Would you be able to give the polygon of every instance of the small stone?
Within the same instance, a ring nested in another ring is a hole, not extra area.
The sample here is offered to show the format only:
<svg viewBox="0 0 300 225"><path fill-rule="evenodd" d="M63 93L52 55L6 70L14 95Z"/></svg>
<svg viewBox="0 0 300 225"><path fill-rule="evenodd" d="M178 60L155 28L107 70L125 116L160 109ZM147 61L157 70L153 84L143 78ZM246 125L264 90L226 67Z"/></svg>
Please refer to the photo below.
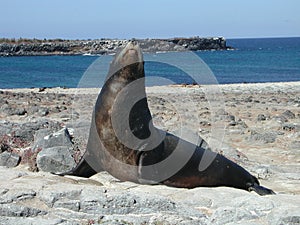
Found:
<svg viewBox="0 0 300 225"><path fill-rule="evenodd" d="M283 116L289 119L295 119L295 114L289 110L285 111L283 114L282 112L282 116Z"/></svg>
<svg viewBox="0 0 300 225"><path fill-rule="evenodd" d="M15 167L19 164L20 160L20 156L14 153L8 152L6 151L0 154L0 166L5 166L11 168L11 167Z"/></svg>
<svg viewBox="0 0 300 225"><path fill-rule="evenodd" d="M278 134L276 132L270 131L265 131L261 132L253 130L251 132L250 138L249 136L248 140L253 141L257 141L265 143L265 144L270 143L274 143L276 140Z"/></svg>
<svg viewBox="0 0 300 225"><path fill-rule="evenodd" d="M15 113L16 113L16 115L22 116L26 114L28 112L23 108L19 109L17 109Z"/></svg>
<svg viewBox="0 0 300 225"><path fill-rule="evenodd" d="M290 123L286 123L282 125L282 129L286 131L294 131L299 132L300 130L300 125L298 124Z"/></svg>
<svg viewBox="0 0 300 225"><path fill-rule="evenodd" d="M289 146L290 149L297 149L295 150L300 149L300 141L295 141L291 142L291 144Z"/></svg>
<svg viewBox="0 0 300 225"><path fill-rule="evenodd" d="M257 118L257 121L264 121L268 118L263 114L259 114Z"/></svg>
<svg viewBox="0 0 300 225"><path fill-rule="evenodd" d="M39 109L39 115L42 116L47 116L49 114L50 110L47 108L45 108L43 107Z"/></svg>
<svg viewBox="0 0 300 225"><path fill-rule="evenodd" d="M288 121L288 120L285 116L281 115L282 116L275 116L273 119L278 122L281 123L289 122Z"/></svg>
<svg viewBox="0 0 300 225"><path fill-rule="evenodd" d="M238 124L234 121L230 121L229 124L229 126L236 126Z"/></svg>

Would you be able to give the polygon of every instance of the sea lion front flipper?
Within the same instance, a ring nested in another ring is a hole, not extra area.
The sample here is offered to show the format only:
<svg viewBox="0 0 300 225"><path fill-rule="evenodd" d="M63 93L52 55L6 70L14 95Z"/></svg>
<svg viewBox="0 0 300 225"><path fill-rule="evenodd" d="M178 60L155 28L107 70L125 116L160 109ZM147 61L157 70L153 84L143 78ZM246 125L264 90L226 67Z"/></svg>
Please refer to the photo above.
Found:
<svg viewBox="0 0 300 225"><path fill-rule="evenodd" d="M258 194L261 195L265 195L276 194L275 192L270 189L267 188L259 185L257 184L255 184L248 188L249 191L254 191Z"/></svg>
<svg viewBox="0 0 300 225"><path fill-rule="evenodd" d="M70 171L62 173L52 173L59 176L63 176L68 175L84 177L88 178L93 175L97 173L87 162L87 161L83 159L75 168Z"/></svg>

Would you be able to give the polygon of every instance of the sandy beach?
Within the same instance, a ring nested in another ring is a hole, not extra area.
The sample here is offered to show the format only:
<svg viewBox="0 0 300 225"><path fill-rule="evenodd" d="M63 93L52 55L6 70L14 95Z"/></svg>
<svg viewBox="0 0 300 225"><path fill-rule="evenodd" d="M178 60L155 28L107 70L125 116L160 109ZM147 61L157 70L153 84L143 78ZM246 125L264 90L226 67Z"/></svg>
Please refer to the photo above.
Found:
<svg viewBox="0 0 300 225"><path fill-rule="evenodd" d="M300 221L299 207L300 203L300 82L288 82L284 83L236 84L213 86L191 86L178 85L147 88L148 101L155 125L170 132L174 132L186 127L212 144L216 150L244 167L260 179L261 184L274 190L278 195L261 197L256 194L225 187L211 188L179 189L162 186L149 186L117 181L103 172L88 179L68 177L58 177L45 172L30 172L25 162L14 168L0 167L0 172L3 176L0 182L0 224L10 224L21 221L23 215L13 214L14 210L27 212L24 224L44 224L48 221L52 224L86 224L90 221L101 221L105 224L140 224L152 221L152 224L194 224L204 223L227 224L295 224ZM46 128L56 130L67 127L81 154L85 151L92 111L99 89L90 89L36 88L34 89L0 89L0 121L1 153L7 148L21 156L26 149L32 148L38 131ZM103 197L114 199L106 202L106 207L100 205ZM97 205L93 212L91 204L96 201ZM98 200L93 199L92 195L99 196ZM223 136L223 142L217 138ZM129 203L134 200L139 204ZM221 200L228 198L225 203Z"/></svg>

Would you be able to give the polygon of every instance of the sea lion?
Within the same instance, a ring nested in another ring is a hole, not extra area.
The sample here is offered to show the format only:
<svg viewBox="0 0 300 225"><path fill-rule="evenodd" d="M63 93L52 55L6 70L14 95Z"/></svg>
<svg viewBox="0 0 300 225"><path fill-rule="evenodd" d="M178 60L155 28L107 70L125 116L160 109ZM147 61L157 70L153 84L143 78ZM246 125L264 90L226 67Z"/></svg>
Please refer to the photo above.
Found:
<svg viewBox="0 0 300 225"><path fill-rule="evenodd" d="M207 147L207 143L200 138L200 142L196 145L179 137L161 130L154 127L147 101L145 90L145 77L143 55L136 41L130 41L125 48L116 55L110 66L110 70L96 102L92 118L92 123L86 152L79 165L70 172L65 174L88 177L100 171L105 170L122 181L131 181L139 183L160 184L177 187L192 188L202 186L212 187L219 186L227 186L256 192L261 195L274 194L272 190L260 186L257 178L253 176L243 168L222 155L213 152ZM203 169L198 166L205 160L209 160L209 165Z"/></svg>

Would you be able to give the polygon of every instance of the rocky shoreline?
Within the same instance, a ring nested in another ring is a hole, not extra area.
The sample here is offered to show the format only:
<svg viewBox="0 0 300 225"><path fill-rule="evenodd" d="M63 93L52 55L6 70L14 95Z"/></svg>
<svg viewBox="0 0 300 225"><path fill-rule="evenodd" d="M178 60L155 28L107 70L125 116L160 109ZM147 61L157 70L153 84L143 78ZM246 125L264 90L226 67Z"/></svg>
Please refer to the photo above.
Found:
<svg viewBox="0 0 300 225"><path fill-rule="evenodd" d="M217 150L244 167L260 179L261 184L274 190L277 194L272 196L263 196L227 187L186 189L172 188L160 185L141 185L129 182L120 182L103 171L87 179L72 177L61 177L50 174L56 169L67 169L75 165L85 149L93 106L99 89L74 89L52 88L0 90L0 143L1 147L0 156L0 224L102 224L300 224L300 185L300 82L280 83L219 85L225 105L224 110L218 110L212 119L210 106L205 95L205 86L191 85L179 85L147 88L150 109L156 125L171 132L178 129L181 120L189 124L190 128L207 140L210 136L213 123L225 125L224 144ZM182 109L185 113L183 118L177 115ZM195 115L200 120L195 123Z"/></svg>
<svg viewBox="0 0 300 225"><path fill-rule="evenodd" d="M48 55L95 55L114 54L120 47L124 47L129 40L108 39L88 40L65 40L59 39L49 40L27 39L2 39L0 41L0 56L25 56ZM221 37L207 38L194 37L190 38L182 38L160 39L136 39L139 41L140 45L144 52L157 52L180 51L218 50L226 50L232 48L227 46L225 38Z"/></svg>

